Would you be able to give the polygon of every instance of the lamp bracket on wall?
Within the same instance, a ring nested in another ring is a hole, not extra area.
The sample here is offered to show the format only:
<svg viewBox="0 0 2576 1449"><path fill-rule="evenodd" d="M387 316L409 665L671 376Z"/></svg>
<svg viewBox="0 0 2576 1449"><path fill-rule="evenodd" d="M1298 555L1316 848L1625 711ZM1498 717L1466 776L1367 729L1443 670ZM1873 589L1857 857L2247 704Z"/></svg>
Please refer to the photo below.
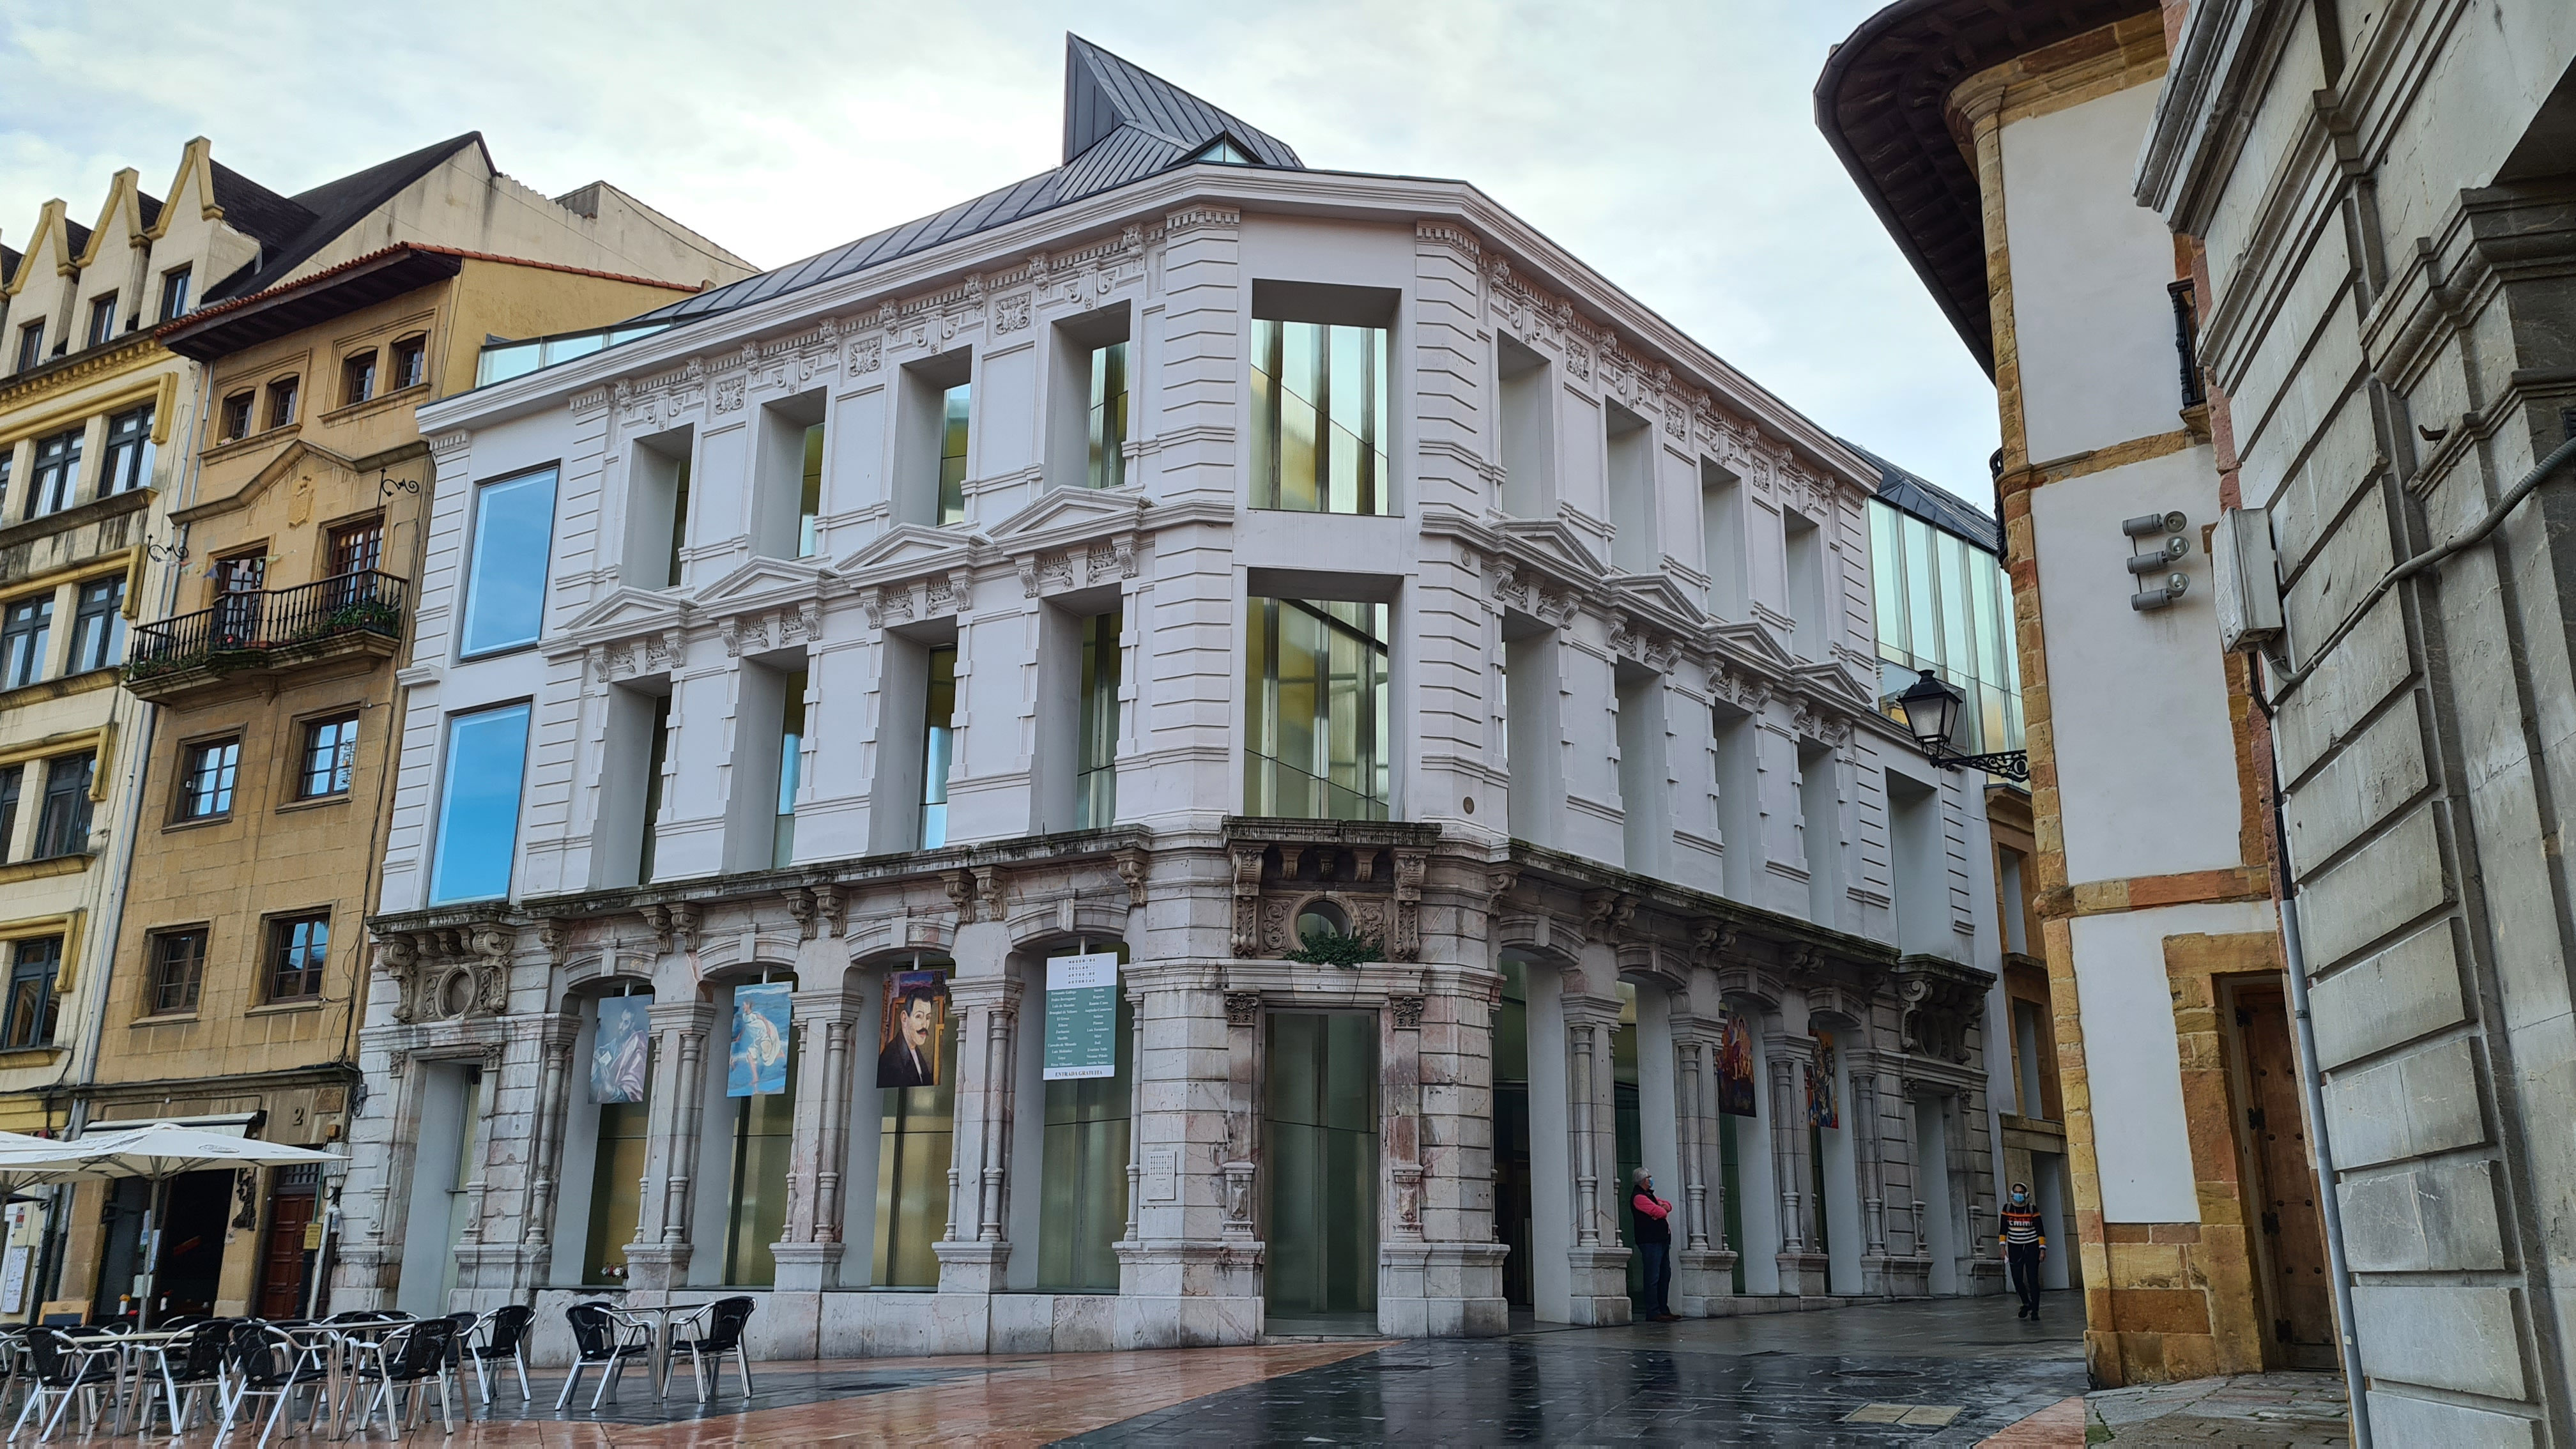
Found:
<svg viewBox="0 0 2576 1449"><path fill-rule="evenodd" d="M2030 779L2026 751L2018 750L1971 755L1955 752L1948 744L1966 697L1962 691L1940 679L1934 671L1925 668L1917 682L1893 701L1903 722L1929 760L1950 769L1976 768L2024 784Z"/></svg>
<svg viewBox="0 0 2576 1449"><path fill-rule="evenodd" d="M144 541L144 547L148 557L158 563L185 563L189 557L189 551L183 542L170 542L154 541L147 537Z"/></svg>
<svg viewBox="0 0 2576 1449"><path fill-rule="evenodd" d="M390 501L396 491L418 496L421 490L421 483L415 479L397 479L390 477L388 469L379 468L379 497Z"/></svg>

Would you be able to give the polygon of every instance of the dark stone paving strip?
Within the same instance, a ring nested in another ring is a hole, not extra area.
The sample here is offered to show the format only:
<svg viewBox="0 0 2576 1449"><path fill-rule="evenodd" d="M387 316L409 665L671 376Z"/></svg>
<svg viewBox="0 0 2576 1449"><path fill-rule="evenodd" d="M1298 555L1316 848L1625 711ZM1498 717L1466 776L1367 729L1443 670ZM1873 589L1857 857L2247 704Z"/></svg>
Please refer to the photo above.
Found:
<svg viewBox="0 0 2576 1449"><path fill-rule="evenodd" d="M1060 1442L1071 1445L1402 1443L1410 1445L1521 1442L1564 1444L1966 1445L2086 1387L2081 1359L2016 1354L1986 1358L1871 1357L1585 1345L1562 1334L1488 1340L1421 1341L1205 1397ZM1854 1410L1874 1402L1964 1406L1965 1412L1944 1430L1840 1422Z"/></svg>

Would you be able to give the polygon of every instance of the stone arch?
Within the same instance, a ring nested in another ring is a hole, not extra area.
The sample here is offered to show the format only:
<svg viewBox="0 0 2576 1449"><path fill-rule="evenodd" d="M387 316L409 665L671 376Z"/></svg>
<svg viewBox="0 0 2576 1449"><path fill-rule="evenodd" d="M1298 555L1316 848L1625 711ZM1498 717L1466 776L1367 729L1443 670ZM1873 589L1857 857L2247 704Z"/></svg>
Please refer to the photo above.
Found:
<svg viewBox="0 0 2576 1449"><path fill-rule="evenodd" d="M843 933L850 963L855 967L879 956L917 951L947 956L952 952L957 928L954 921L936 916L892 915L850 922Z"/></svg>
<svg viewBox="0 0 2576 1449"><path fill-rule="evenodd" d="M1022 908L1010 914L1004 922L1013 952L1028 952L1058 940L1087 938L1124 940L1130 925L1128 908L1106 901L1088 901L1071 896Z"/></svg>

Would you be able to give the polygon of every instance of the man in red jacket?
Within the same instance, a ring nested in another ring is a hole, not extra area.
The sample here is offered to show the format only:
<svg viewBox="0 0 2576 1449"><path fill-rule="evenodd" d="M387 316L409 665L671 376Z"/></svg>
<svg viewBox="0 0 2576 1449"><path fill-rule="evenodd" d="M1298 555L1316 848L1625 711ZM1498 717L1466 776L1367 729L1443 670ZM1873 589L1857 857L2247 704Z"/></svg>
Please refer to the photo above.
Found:
<svg viewBox="0 0 2576 1449"><path fill-rule="evenodd" d="M1672 1205L1654 1194L1651 1174L1641 1166L1632 1173L1631 1238L1640 1253L1644 1280L1645 1316L1649 1321L1668 1322L1680 1319L1669 1307L1671 1228L1668 1220Z"/></svg>

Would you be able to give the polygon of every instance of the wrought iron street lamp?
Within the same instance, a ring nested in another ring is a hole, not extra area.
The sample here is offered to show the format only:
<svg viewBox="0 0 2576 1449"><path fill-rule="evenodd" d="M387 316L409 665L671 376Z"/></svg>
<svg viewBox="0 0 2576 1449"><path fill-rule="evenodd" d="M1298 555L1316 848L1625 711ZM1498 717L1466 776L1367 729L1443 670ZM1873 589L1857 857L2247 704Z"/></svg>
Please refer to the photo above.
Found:
<svg viewBox="0 0 2576 1449"><path fill-rule="evenodd" d="M1975 755L1956 754L1949 743L1966 697L1961 691L1938 678L1932 670L1921 670L1919 680L1893 701L1900 717L1929 760L1948 768L1977 768L2026 784L2029 778L2026 752L2021 750Z"/></svg>

